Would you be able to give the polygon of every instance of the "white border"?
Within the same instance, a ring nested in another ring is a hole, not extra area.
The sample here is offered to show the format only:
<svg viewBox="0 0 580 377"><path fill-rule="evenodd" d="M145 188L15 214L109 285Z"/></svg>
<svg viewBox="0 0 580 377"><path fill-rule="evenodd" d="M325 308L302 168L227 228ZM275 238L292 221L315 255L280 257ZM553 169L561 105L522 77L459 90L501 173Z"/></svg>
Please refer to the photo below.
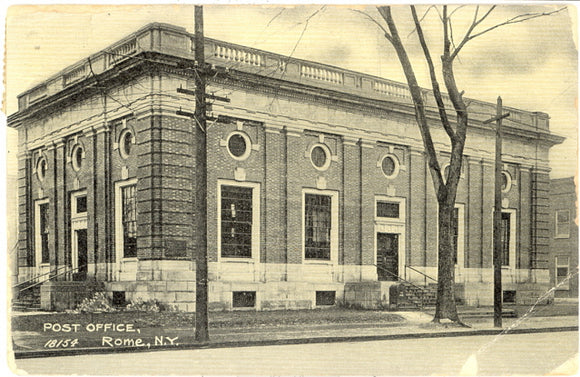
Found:
<svg viewBox="0 0 580 377"><path fill-rule="evenodd" d="M34 231L35 237L35 267L38 269L43 266L46 266L50 265L50 261L46 263L42 263L42 243L40 231L40 206L45 204L49 204L49 198L41 199L35 201L35 211L34 215L35 219L35 227ZM51 236L49 231L49 241ZM50 252L50 242L49 244L49 254ZM46 220L50 222L50 219Z"/></svg>
<svg viewBox="0 0 580 377"><path fill-rule="evenodd" d="M400 169L400 162L398 158L395 154L390 153L386 153L388 154L383 155L380 160L380 166L379 166L382 173L387 179L395 179L399 175ZM391 175L387 175L384 171L383 167L383 163L386 158L391 158L394 163L394 170L392 174Z"/></svg>
<svg viewBox="0 0 580 377"><path fill-rule="evenodd" d="M325 171L328 170L331 164L332 160L332 154L329 147L325 144L321 143L315 143L310 146L310 147L308 151L308 155L311 163L313 167L317 170L321 171ZM323 166L319 167L315 164L312 158L312 154L313 150L317 147L321 147L325 153L326 159L326 160Z"/></svg>
<svg viewBox="0 0 580 377"><path fill-rule="evenodd" d="M252 142L249 136L244 132L237 130L232 132L228 135L228 136L226 140L226 148L230 157L238 161L243 161L249 158L250 155L252 150ZM246 144L246 149L244 153L240 156L236 156L232 153L230 149L229 142L232 136L234 136L235 135L241 135L244 140Z"/></svg>
<svg viewBox="0 0 580 377"><path fill-rule="evenodd" d="M115 207L114 211L115 215L114 221L115 237L115 243L116 263L121 271L122 262L131 261L137 260L137 257L124 258L123 253L124 242L123 238L122 215L122 200L121 189L128 186L137 184L138 180L137 178L133 178L128 180L115 182Z"/></svg>
<svg viewBox="0 0 580 377"><path fill-rule="evenodd" d="M232 180L217 179L217 206L217 256L218 262L232 262L259 263L260 249L260 183L250 182L243 182ZM230 186L247 187L252 188L252 234L251 257L249 258L221 257L221 186L224 185Z"/></svg>
<svg viewBox="0 0 580 377"><path fill-rule="evenodd" d="M339 192L332 190L322 190L307 188L303 188L302 193L301 229L302 235L302 241L301 245L302 251L302 260L304 264L338 264L339 225ZM330 259L314 259L305 257L305 194L325 195L331 197L331 222L330 245Z"/></svg>

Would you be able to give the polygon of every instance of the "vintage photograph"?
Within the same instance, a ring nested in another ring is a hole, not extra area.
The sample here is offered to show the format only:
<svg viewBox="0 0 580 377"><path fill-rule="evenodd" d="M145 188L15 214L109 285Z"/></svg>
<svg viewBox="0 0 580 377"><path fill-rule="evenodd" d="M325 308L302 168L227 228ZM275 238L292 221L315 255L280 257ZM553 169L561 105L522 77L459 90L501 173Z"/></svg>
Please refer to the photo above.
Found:
<svg viewBox="0 0 580 377"><path fill-rule="evenodd" d="M93 4L89 5L15 4L5 8L4 134L5 154L7 325L5 369L15 375L527 375L578 374L578 10L572 2L514 2L507 4L247 4Z"/></svg>

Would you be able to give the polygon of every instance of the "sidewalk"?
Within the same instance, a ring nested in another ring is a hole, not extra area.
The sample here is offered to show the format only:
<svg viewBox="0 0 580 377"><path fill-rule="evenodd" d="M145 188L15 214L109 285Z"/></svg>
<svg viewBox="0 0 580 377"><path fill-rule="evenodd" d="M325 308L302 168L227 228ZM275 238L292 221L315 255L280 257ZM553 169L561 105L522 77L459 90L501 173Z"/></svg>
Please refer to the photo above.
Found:
<svg viewBox="0 0 580 377"><path fill-rule="evenodd" d="M432 315L420 312L387 312L404 318L404 320L395 322L373 321L323 324L317 323L307 324L239 326L210 328L210 342L201 345L195 341L193 328L145 328L137 333L111 333L91 334L90 339L77 338L79 343L73 347L60 345L55 340L51 345L46 333L35 331L12 331L16 358L46 357L93 353L129 352L156 350L256 346L263 345L343 342L436 337L465 336L564 331L578 331L578 316L560 316L540 317L533 315L516 318L503 318L503 329L494 329L492 316L487 316L487 310L465 312L461 318L470 328L461 327L451 323L432 324ZM68 336L71 340L76 336L83 336L83 334L59 334ZM64 339L62 336L58 337L53 336L54 339Z"/></svg>

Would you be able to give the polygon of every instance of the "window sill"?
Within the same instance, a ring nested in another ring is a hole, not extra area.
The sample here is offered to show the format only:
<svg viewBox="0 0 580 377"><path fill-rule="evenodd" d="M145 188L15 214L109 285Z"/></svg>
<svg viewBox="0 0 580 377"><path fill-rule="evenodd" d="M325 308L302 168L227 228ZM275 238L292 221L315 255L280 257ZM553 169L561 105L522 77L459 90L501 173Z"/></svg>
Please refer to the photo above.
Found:
<svg viewBox="0 0 580 377"><path fill-rule="evenodd" d="M558 235L554 236L554 239L569 239L570 237L570 235Z"/></svg>
<svg viewBox="0 0 580 377"><path fill-rule="evenodd" d="M138 260L138 258L136 257L128 257L126 258L125 257L121 258L121 261L124 262L137 262Z"/></svg>
<svg viewBox="0 0 580 377"><path fill-rule="evenodd" d="M317 265L333 265L337 264L335 261L331 260L314 260L304 259L304 264Z"/></svg>
<svg viewBox="0 0 580 377"><path fill-rule="evenodd" d="M251 258L234 258L222 257L218 259L218 262L229 263L236 263L253 264L257 263L255 259Z"/></svg>

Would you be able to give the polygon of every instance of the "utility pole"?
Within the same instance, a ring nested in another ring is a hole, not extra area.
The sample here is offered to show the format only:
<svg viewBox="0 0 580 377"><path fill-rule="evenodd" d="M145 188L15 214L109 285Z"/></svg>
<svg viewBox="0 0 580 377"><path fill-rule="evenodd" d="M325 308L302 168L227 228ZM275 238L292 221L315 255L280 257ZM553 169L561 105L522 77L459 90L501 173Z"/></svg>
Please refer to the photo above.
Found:
<svg viewBox="0 0 580 377"><path fill-rule="evenodd" d="M206 111L206 80L204 48L204 38L203 7L196 5L194 9L195 33L195 59L197 67L195 71L195 139L196 172L194 177L196 184L195 205L196 209L194 219L196 244L196 305L195 338L197 342L205 342L209 341L208 320L208 271L207 238L207 164Z"/></svg>
<svg viewBox="0 0 580 377"><path fill-rule="evenodd" d="M195 12L194 16L195 22L195 65L193 71L195 78L195 91L179 87L176 92L195 96L195 113L184 111L180 108L175 114L190 117L194 122L194 146L196 162L193 177L195 194L193 224L195 231L194 242L195 246L196 274L196 305L195 338L197 342L205 342L209 341L208 318L208 262L207 239L207 126L207 120L218 121L217 117L208 116L206 112L213 105L206 102L206 99L224 102L230 102L229 98L206 93L206 78L209 74L228 73L227 67L223 70L206 66L204 53L203 6L195 6ZM185 69L190 69L185 63Z"/></svg>
<svg viewBox="0 0 580 377"><path fill-rule="evenodd" d="M496 116L483 122L489 123L495 120L496 124L495 153L494 198L493 227L493 257L494 279L494 327L502 328L502 281L501 277L502 257L501 230L502 231L501 193L502 187L502 140L501 131L502 119L508 117L509 113L503 114L502 99L498 95L496 111Z"/></svg>

